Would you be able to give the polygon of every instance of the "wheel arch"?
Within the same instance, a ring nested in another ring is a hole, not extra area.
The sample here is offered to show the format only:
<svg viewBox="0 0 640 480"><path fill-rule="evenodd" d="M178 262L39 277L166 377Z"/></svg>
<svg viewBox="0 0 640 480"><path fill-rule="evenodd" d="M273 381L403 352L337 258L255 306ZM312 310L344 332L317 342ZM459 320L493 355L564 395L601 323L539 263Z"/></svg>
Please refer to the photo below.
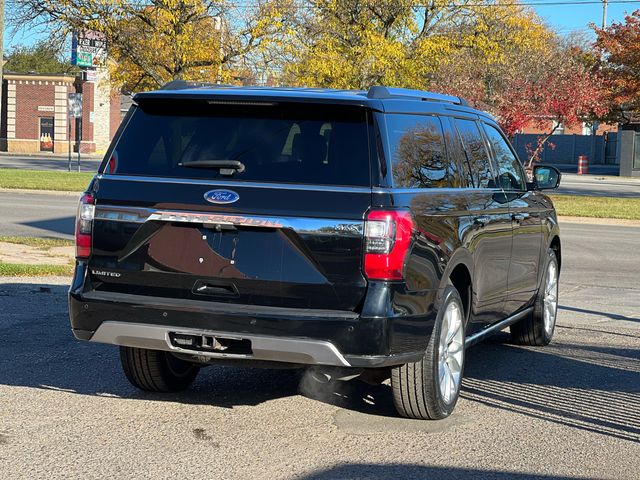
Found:
<svg viewBox="0 0 640 480"><path fill-rule="evenodd" d="M552 237L548 248L554 251L555 252L559 271L561 268L562 261L561 248L561 243L559 235L555 234Z"/></svg>
<svg viewBox="0 0 640 480"><path fill-rule="evenodd" d="M473 262L471 253L465 249L460 249L453 255L448 263L443 275L440 287L441 291L449 284L452 284L458 291L462 300L465 311L465 320L468 320L472 309L473 287Z"/></svg>

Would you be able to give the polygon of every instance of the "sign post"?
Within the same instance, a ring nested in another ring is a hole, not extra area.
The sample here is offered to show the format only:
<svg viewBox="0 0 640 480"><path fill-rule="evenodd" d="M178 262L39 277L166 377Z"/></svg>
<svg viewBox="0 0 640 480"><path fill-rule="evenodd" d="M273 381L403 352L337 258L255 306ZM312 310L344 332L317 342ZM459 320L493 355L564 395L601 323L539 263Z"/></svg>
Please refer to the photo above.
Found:
<svg viewBox="0 0 640 480"><path fill-rule="evenodd" d="M77 162L78 173L80 170L80 165L81 133L82 129L81 122L83 106L82 103L82 93L69 93L68 98L69 124L68 149L68 171L71 172L71 118L76 119L76 142L78 155Z"/></svg>

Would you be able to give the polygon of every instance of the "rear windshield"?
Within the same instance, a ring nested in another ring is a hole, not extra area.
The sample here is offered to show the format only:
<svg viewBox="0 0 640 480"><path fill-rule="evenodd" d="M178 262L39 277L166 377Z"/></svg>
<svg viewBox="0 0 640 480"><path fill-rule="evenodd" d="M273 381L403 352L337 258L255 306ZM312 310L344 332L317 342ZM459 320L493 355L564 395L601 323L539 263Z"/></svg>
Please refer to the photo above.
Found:
<svg viewBox="0 0 640 480"><path fill-rule="evenodd" d="M105 164L105 173L183 178L359 186L370 186L369 155L366 112L363 108L319 105L282 104L276 105L225 105L203 101L156 102L137 107L117 143L110 162ZM245 171L225 175L217 168L186 167L185 162L219 161L240 161Z"/></svg>

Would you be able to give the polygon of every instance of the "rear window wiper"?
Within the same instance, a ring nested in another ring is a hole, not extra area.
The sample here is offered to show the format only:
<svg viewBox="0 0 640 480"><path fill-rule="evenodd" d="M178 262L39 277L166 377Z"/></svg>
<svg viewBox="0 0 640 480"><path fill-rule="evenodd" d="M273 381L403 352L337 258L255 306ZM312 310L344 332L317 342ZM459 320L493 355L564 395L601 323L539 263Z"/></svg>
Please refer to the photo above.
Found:
<svg viewBox="0 0 640 480"><path fill-rule="evenodd" d="M241 173L245 171L245 165L241 162L237 160L228 160L200 160L179 162L178 166L189 168L220 168L220 175L232 175L235 173Z"/></svg>

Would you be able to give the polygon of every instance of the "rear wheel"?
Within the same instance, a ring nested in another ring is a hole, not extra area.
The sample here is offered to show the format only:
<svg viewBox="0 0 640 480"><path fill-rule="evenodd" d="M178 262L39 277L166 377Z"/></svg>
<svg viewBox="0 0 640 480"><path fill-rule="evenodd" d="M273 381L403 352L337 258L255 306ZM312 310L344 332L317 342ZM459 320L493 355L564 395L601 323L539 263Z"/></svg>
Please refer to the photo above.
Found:
<svg viewBox="0 0 640 480"><path fill-rule="evenodd" d="M161 392L174 392L186 389L195 379L199 370L198 366L180 359L167 352L121 346L120 351L120 356L122 367L127 378L131 384L138 388L146 391Z"/></svg>
<svg viewBox="0 0 640 480"><path fill-rule="evenodd" d="M392 369L391 383L394 397L394 403L397 410L404 417L418 419L443 419L451 414L458 399L462 378L464 362L464 311L459 292L452 286L448 286L445 291L433 331L423 358L419 362L405 364Z"/></svg>
<svg viewBox="0 0 640 480"><path fill-rule="evenodd" d="M555 253L552 249L548 249L545 266L545 275L535 300L533 312L527 317L512 325L510 328L511 335L514 342L522 345L541 346L547 345L552 339L555 328L557 314L558 296L558 278L559 272L557 258Z"/></svg>

